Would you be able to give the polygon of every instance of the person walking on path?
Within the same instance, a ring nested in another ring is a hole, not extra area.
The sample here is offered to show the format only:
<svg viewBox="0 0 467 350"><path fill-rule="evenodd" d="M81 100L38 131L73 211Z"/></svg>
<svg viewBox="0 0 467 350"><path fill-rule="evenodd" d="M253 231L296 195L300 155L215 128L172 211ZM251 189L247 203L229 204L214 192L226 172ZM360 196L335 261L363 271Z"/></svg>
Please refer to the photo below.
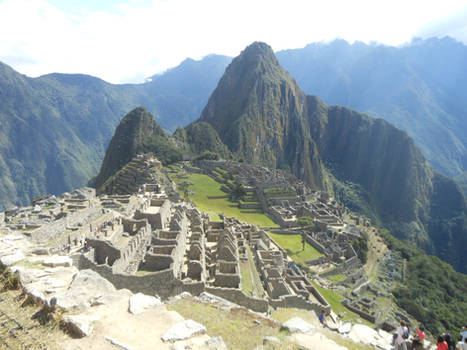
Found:
<svg viewBox="0 0 467 350"><path fill-rule="evenodd" d="M397 331L397 337L395 341L395 350L407 350L407 346L406 341L408 338L408 329L404 321L400 321L400 326Z"/></svg>

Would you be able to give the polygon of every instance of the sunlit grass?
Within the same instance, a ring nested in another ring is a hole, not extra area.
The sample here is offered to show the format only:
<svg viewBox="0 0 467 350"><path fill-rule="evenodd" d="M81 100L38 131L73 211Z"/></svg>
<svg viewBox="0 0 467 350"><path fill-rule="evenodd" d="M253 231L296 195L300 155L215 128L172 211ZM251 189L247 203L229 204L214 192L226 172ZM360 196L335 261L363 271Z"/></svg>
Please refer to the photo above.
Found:
<svg viewBox="0 0 467 350"><path fill-rule="evenodd" d="M308 243L305 243L305 249L303 249L302 238L300 234L293 235L285 234L279 234L268 232L272 239L284 249L286 250L291 259L293 259L296 263L305 264L307 261L314 260L324 255L321 253Z"/></svg>
<svg viewBox="0 0 467 350"><path fill-rule="evenodd" d="M216 221L220 221L219 214L223 213L225 216L234 217L241 221L252 224L265 227L279 227L271 219L260 210L239 209L236 203L229 201L228 198L207 198L212 197L226 196L227 194L221 190L221 184L217 182L209 176L202 174L185 174L188 178L180 178L176 176L182 172L170 176L177 184L188 180L194 184L188 187L194 193L187 198L191 200L200 210L209 214L212 220ZM179 192L182 196L185 194Z"/></svg>
<svg viewBox="0 0 467 350"><path fill-rule="evenodd" d="M248 350L253 349L257 346L262 344L264 336L275 336L280 338L282 343L275 347L265 347L265 349L275 349L294 350L300 348L290 343L286 340L287 332L280 331L280 326L276 323L263 319L256 323L257 318L254 314L250 313L245 309L233 309L230 311L222 310L211 305L196 302L186 299L182 299L173 304L168 305L168 309L174 310L180 313L183 317L192 319L204 325L207 329L208 335L212 337L221 336L229 349L243 349Z"/></svg>

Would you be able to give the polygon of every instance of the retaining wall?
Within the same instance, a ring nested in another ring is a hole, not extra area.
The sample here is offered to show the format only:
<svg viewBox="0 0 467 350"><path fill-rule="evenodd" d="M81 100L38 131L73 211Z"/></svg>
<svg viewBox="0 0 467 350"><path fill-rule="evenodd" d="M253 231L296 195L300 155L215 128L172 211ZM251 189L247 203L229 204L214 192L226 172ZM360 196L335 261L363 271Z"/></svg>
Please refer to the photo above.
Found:
<svg viewBox="0 0 467 350"><path fill-rule="evenodd" d="M245 307L251 310L258 312L267 312L268 308L268 302L264 299L260 299L248 296L238 289L206 287L206 292L210 293L233 302L237 304Z"/></svg>

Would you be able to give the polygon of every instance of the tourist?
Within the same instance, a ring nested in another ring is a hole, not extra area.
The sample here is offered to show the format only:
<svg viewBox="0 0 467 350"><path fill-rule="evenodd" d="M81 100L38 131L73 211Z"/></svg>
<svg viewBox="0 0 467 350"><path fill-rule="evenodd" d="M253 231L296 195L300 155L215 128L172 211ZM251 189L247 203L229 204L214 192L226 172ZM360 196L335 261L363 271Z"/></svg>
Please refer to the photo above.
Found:
<svg viewBox="0 0 467 350"><path fill-rule="evenodd" d="M455 350L455 342L451 335L448 333L446 333L444 337L446 342L448 345L448 350Z"/></svg>
<svg viewBox="0 0 467 350"><path fill-rule="evenodd" d="M415 335L412 341L411 348L411 349L415 349L417 350L423 348L423 346L424 340L426 336L424 332L424 327L422 326L420 326L417 330Z"/></svg>
<svg viewBox="0 0 467 350"><path fill-rule="evenodd" d="M443 335L439 335L437 339L437 350L448 350L448 345Z"/></svg>
<svg viewBox="0 0 467 350"><path fill-rule="evenodd" d="M395 350L407 350L406 340L407 340L409 335L408 330L404 321L400 321L400 326L397 331L397 337L395 343Z"/></svg>
<svg viewBox="0 0 467 350"><path fill-rule="evenodd" d="M327 326L326 315L326 311L323 310L320 314L319 316L319 320L320 322L323 326Z"/></svg>
<svg viewBox="0 0 467 350"><path fill-rule="evenodd" d="M458 342L456 346L456 350L467 350L467 336L462 342L462 340Z"/></svg>
<svg viewBox="0 0 467 350"><path fill-rule="evenodd" d="M460 334L462 338L461 341L464 342L467 338L467 325L466 325L462 327Z"/></svg>

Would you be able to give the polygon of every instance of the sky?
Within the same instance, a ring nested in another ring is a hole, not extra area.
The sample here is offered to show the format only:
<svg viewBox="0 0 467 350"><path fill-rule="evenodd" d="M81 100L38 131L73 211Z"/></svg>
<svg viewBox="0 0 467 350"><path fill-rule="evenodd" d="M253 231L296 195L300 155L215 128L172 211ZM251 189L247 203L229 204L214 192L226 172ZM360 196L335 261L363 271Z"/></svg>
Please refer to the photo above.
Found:
<svg viewBox="0 0 467 350"><path fill-rule="evenodd" d="M53 72L90 74L112 83L138 83L155 74L177 65L187 57L198 59L212 53L236 56L248 45L255 41L263 41L270 44L275 51L303 47L312 42L325 41L341 38L350 41L376 42L391 45L400 45L410 42L414 37L451 36L467 44L467 0L384 0L281 0L125 0L0 0L0 61L9 65L21 73L34 77Z"/></svg>

